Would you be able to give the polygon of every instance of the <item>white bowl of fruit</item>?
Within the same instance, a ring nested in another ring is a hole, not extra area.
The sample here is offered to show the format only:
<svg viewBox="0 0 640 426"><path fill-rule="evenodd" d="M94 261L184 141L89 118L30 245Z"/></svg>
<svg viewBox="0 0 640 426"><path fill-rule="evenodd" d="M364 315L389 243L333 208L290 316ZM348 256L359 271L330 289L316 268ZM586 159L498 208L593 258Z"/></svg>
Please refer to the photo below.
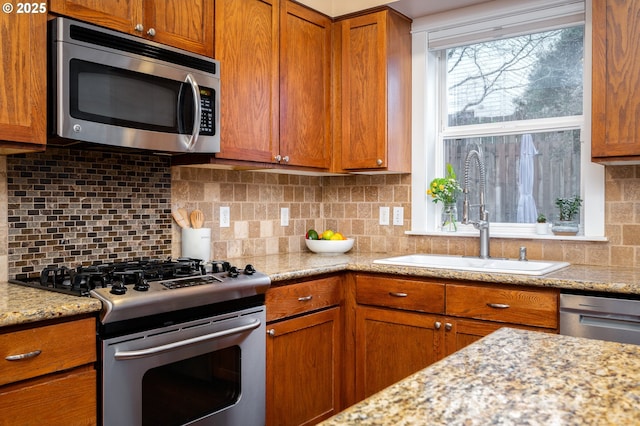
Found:
<svg viewBox="0 0 640 426"><path fill-rule="evenodd" d="M319 233L313 229L310 229L305 236L305 242L308 249L315 253L324 254L343 254L350 250L353 247L355 239L351 238L346 238L340 233L329 230Z"/></svg>

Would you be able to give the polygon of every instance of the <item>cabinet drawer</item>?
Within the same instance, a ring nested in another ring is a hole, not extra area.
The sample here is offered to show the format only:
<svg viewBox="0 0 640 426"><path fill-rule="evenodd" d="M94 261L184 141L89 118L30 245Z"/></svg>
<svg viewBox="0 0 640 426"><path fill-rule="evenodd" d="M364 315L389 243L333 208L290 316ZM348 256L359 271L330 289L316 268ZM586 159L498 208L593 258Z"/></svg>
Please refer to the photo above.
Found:
<svg viewBox="0 0 640 426"><path fill-rule="evenodd" d="M446 311L447 315L489 320L549 328L558 328L558 289L516 289L493 286L474 286L450 284L446 288Z"/></svg>
<svg viewBox="0 0 640 426"><path fill-rule="evenodd" d="M267 322L319 309L340 304L342 299L341 286L341 278L338 276L271 288L266 292L266 312Z"/></svg>
<svg viewBox="0 0 640 426"><path fill-rule="evenodd" d="M85 319L2 334L0 334L0 385L72 368L78 366L91 363L96 360L96 338L95 319L91 318ZM36 353L40 351L36 356L11 361L7 357L25 354Z"/></svg>
<svg viewBox="0 0 640 426"><path fill-rule="evenodd" d="M407 310L435 313L444 313L445 285L441 283L383 277L357 275L356 280L356 300L358 304L363 304L388 307Z"/></svg>

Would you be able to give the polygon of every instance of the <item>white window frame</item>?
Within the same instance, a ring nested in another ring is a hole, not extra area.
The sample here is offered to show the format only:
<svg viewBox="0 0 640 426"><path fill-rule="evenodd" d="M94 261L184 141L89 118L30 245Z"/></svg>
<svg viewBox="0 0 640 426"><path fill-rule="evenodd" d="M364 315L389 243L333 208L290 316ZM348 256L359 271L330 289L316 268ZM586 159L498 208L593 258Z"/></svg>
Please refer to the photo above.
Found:
<svg viewBox="0 0 640 426"><path fill-rule="evenodd" d="M491 2L416 19L412 26L412 195L411 230L407 234L428 235L452 235L439 230L440 204L436 205L426 193L428 182L444 173L443 145L436 140L441 137L438 99L443 99L437 95L441 87L438 83L439 63L436 50L429 50L429 42L437 41L437 50L459 45L461 39L468 44L491 39L495 35L489 30L500 27L498 36L512 36L570 26L581 23L585 24L584 61L584 85L583 116L546 120L540 131L552 131L559 128L581 128L581 196L584 201L581 211L581 231L574 237L547 235L540 236L535 233L535 224L521 224L491 223L491 237L590 240L606 240L604 233L604 166L591 162L591 4L591 0L539 0L523 2L497 0ZM497 122L491 134L509 134L522 133L516 128L506 128ZM457 236L477 236L479 232L469 225L460 227ZM454 132L462 134L472 130L474 126L461 126L456 129L448 128L447 137ZM535 124L536 119L522 124Z"/></svg>

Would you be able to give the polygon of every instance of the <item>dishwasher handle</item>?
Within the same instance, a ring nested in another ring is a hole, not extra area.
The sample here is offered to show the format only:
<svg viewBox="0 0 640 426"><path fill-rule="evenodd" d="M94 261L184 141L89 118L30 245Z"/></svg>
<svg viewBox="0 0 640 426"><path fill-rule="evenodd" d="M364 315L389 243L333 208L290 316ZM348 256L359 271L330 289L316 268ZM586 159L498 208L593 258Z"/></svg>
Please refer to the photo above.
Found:
<svg viewBox="0 0 640 426"><path fill-rule="evenodd" d="M127 360L151 356L155 355L194 344L227 336L258 328L262 324L258 318L249 323L241 326L199 336L192 338L150 348L132 351L117 351L114 355L115 360Z"/></svg>
<svg viewBox="0 0 640 426"><path fill-rule="evenodd" d="M640 321L629 320L623 317L616 317L615 315L601 316L579 313L580 317L579 321L582 325L629 331L640 333Z"/></svg>

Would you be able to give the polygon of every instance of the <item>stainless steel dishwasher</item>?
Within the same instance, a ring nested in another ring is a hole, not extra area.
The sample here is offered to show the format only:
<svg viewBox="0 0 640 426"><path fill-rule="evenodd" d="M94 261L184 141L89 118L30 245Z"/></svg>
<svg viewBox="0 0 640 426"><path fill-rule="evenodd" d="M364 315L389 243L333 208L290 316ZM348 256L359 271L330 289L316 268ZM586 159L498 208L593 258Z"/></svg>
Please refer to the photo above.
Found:
<svg viewBox="0 0 640 426"><path fill-rule="evenodd" d="M605 295L562 293L560 297L560 334L588 338L635 344L640 345L640 298L635 298L618 295L612 297Z"/></svg>

